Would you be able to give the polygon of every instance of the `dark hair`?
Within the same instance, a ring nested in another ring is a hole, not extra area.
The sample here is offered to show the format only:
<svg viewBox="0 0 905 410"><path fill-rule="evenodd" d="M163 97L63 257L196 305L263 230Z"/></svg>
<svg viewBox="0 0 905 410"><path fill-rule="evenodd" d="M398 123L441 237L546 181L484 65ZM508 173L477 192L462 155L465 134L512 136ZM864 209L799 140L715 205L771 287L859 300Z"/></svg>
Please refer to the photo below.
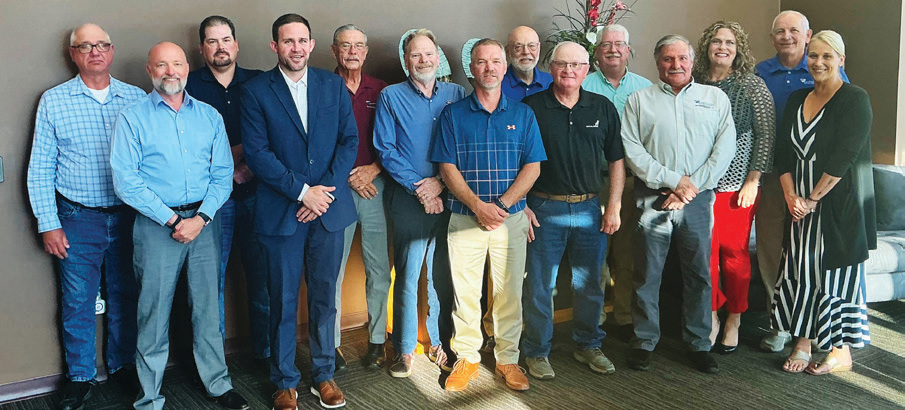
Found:
<svg viewBox="0 0 905 410"><path fill-rule="evenodd" d="M206 18L200 23L199 30L199 39L202 44L206 39L206 29L212 27L223 25L227 25L230 29L233 39L236 39L235 28L233 22L229 19L225 17L217 15L213 15Z"/></svg>
<svg viewBox="0 0 905 410"><path fill-rule="evenodd" d="M272 38L274 42L278 41L279 28L286 24L295 23L300 23L304 24L307 28L309 32L309 37L311 32L311 28L308 20L302 16L294 13L289 13L281 16L275 20L272 26Z"/></svg>

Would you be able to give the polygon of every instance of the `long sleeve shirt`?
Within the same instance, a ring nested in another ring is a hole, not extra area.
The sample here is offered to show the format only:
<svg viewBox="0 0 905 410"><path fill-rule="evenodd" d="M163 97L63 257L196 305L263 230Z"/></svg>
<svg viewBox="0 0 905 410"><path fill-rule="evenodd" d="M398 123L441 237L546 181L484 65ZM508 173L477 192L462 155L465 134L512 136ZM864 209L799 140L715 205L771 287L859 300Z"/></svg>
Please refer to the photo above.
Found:
<svg viewBox="0 0 905 410"><path fill-rule="evenodd" d="M382 165L393 178L411 194L416 190L415 183L425 178L436 176L438 172L437 165L431 162L429 158L433 132L442 111L446 106L465 97L464 88L456 84L436 81L431 97L426 96L408 79L405 82L389 86L382 91L378 100L374 132L374 144Z"/></svg>
<svg viewBox="0 0 905 410"><path fill-rule="evenodd" d="M729 100L725 93L718 88L697 83L692 81L677 94L673 91L672 87L662 82L657 85L640 90L632 94L626 103L622 131L622 137L628 167L652 189L676 188L683 176L689 176L694 186L701 190L714 188L727 169L736 152L736 133Z"/></svg>
<svg viewBox="0 0 905 410"><path fill-rule="evenodd" d="M112 173L110 167L110 146L116 117L124 107L146 95L140 88L122 82L111 77L107 95L102 102L95 98L79 75L72 79L47 91L42 95L37 111L33 144L26 183L33 212L38 221L38 232L45 232L61 228L56 205L56 192L71 200L90 207L107 207L121 204L114 191Z"/></svg>
<svg viewBox="0 0 905 410"><path fill-rule="evenodd" d="M185 94L183 103L178 111L173 110L156 91L123 110L116 122L110 163L113 170L113 180L116 193L124 202L163 226L174 214L172 207L203 201L198 211L212 217L228 198L232 187L233 162L223 120L216 109Z"/></svg>

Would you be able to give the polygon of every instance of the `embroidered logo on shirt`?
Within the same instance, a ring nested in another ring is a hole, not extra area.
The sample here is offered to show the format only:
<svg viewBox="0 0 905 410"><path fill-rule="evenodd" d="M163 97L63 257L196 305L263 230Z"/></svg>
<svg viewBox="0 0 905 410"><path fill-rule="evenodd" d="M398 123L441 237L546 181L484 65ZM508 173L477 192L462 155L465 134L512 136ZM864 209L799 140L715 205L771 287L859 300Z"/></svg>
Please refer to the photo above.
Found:
<svg viewBox="0 0 905 410"><path fill-rule="evenodd" d="M701 107L709 109L711 109L715 108L715 104L706 101L698 100L694 100L694 103L696 107Z"/></svg>
<svg viewBox="0 0 905 410"><path fill-rule="evenodd" d="M586 128L598 128L599 126L599 120L596 120L594 124L590 125L586 125Z"/></svg>
<svg viewBox="0 0 905 410"><path fill-rule="evenodd" d="M507 130L514 130L516 129L516 125L507 125Z"/></svg>
<svg viewBox="0 0 905 410"><path fill-rule="evenodd" d="M446 105L452 104L453 102L454 101L448 100L446 100Z"/></svg>
<svg viewBox="0 0 905 410"><path fill-rule="evenodd" d="M800 81L804 84L809 85L813 85L814 83L814 81L813 80L809 80L805 78L801 78Z"/></svg>
<svg viewBox="0 0 905 410"><path fill-rule="evenodd" d="M367 108L372 109L376 109L376 101L365 101Z"/></svg>

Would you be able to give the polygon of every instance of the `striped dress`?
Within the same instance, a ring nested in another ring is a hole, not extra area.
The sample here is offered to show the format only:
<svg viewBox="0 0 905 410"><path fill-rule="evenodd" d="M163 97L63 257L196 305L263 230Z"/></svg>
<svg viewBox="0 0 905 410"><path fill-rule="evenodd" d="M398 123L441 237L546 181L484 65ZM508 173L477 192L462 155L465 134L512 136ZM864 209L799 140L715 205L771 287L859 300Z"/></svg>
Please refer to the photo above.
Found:
<svg viewBox="0 0 905 410"><path fill-rule="evenodd" d="M772 324L774 329L790 332L794 336L815 340L822 349L845 346L862 347L870 342L864 288L864 262L839 268L827 269L822 267L823 239L821 228L821 207L818 203L816 211L791 224L790 244L783 251L779 280L776 285L772 308ZM809 196L822 175L814 175L816 128L824 113L823 108L809 123L804 120L803 107L798 107L797 118L789 136L798 159L793 176L797 195L805 198Z"/></svg>

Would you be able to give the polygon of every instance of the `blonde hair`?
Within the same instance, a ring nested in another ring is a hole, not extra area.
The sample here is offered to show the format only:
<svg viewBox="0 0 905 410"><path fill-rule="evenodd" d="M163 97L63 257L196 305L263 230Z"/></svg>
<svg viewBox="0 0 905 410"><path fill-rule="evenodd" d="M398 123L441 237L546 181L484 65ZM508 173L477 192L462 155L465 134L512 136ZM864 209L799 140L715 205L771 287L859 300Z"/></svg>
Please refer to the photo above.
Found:
<svg viewBox="0 0 905 410"><path fill-rule="evenodd" d="M845 45L842 36L836 32L831 30L823 30L812 36L811 41L819 40L823 42L829 46L841 57L845 57Z"/></svg>

